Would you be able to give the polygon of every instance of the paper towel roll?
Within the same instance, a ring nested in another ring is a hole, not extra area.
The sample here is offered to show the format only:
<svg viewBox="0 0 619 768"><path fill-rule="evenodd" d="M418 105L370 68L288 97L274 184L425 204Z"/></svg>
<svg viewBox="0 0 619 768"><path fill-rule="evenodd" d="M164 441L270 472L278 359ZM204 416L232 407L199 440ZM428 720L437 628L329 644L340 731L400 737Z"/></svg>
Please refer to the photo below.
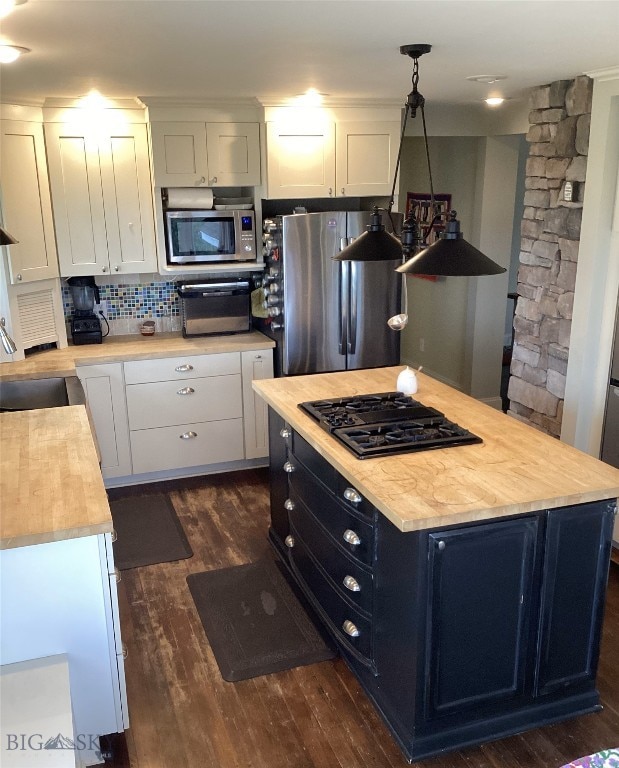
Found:
<svg viewBox="0 0 619 768"><path fill-rule="evenodd" d="M198 209L207 210L212 208L214 198L212 189L208 188L168 188L168 208L175 209Z"/></svg>

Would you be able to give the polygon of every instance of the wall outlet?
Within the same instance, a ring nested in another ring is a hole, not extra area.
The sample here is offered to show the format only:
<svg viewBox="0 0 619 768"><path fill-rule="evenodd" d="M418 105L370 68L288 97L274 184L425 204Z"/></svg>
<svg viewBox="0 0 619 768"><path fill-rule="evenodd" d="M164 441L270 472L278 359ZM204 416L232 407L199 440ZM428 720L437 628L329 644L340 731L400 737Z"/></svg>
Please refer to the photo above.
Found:
<svg viewBox="0 0 619 768"><path fill-rule="evenodd" d="M94 310L96 315L98 315L100 311L107 317L107 301L103 300L96 304Z"/></svg>
<svg viewBox="0 0 619 768"><path fill-rule="evenodd" d="M425 340L422 336L419 340L419 351L421 352L425 352Z"/></svg>

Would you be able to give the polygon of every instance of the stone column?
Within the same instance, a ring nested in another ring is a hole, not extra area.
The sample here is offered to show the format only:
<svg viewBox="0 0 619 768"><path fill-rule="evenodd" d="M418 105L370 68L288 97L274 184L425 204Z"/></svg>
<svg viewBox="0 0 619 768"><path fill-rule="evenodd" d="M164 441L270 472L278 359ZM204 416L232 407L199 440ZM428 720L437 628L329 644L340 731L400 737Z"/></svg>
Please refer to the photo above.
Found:
<svg viewBox="0 0 619 768"><path fill-rule="evenodd" d="M555 436L560 436L581 222L584 195L593 80L583 76L571 81L558 81L533 89L530 95L530 127L527 136L530 145L526 174L517 301L514 322L515 331L508 393L511 415ZM572 182L576 188L572 201L567 201L564 194L567 182Z"/></svg>

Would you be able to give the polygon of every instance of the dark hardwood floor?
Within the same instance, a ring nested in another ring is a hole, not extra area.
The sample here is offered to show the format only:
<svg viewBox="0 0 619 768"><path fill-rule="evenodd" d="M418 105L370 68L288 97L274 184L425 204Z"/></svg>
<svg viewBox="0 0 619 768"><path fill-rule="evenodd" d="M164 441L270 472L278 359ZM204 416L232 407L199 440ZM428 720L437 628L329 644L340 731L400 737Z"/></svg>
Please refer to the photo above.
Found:
<svg viewBox="0 0 619 768"><path fill-rule="evenodd" d="M109 491L111 499L162 490L169 494L195 553L191 559L123 571L119 589L123 638L129 652L125 663L131 728L115 742L114 768L366 768L404 768L407 764L383 723L341 658L237 683L223 682L184 580L188 574L256 560L268 550L268 470L253 470L197 479ZM417 763L425 768L558 768L572 759L619 745L619 565L612 563L598 681L604 708L602 712Z"/></svg>

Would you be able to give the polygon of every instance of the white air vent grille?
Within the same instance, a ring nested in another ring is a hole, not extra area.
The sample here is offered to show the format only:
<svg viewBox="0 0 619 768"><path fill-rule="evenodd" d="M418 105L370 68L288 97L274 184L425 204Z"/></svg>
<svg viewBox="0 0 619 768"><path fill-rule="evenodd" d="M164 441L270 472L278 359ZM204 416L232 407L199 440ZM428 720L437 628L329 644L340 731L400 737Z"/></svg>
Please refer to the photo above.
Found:
<svg viewBox="0 0 619 768"><path fill-rule="evenodd" d="M17 295L17 303L22 345L26 349L41 344L57 341L59 337L56 329L52 289L47 289L36 292Z"/></svg>

